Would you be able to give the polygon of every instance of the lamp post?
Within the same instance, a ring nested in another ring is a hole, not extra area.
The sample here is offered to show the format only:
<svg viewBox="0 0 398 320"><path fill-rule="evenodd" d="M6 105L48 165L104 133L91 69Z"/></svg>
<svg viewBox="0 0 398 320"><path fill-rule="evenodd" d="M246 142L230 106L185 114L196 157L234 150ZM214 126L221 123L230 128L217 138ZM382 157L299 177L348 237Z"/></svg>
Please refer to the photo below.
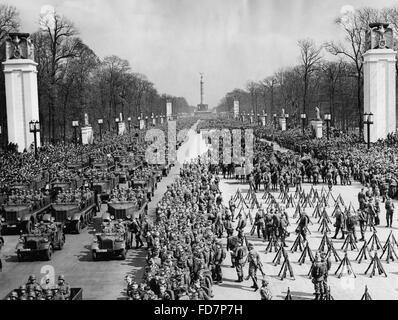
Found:
<svg viewBox="0 0 398 320"><path fill-rule="evenodd" d="M304 136L305 131L305 127L306 115L307 114L303 113L300 115L300 117L302 121L302 132Z"/></svg>
<svg viewBox="0 0 398 320"><path fill-rule="evenodd" d="M38 158L37 145L37 132L40 132L40 125L39 121L35 121L33 120L29 122L29 128L30 132L34 134L34 140L35 156L36 160ZM1 129L0 132L1 134Z"/></svg>
<svg viewBox="0 0 398 320"><path fill-rule="evenodd" d="M331 115L330 113L327 113L324 115L324 119L326 123L327 129L327 140L331 139L330 138L330 129Z"/></svg>
<svg viewBox="0 0 398 320"><path fill-rule="evenodd" d="M74 134L75 146L77 146L77 129L79 126L79 121L72 121L72 126L74 129Z"/></svg>
<svg viewBox="0 0 398 320"><path fill-rule="evenodd" d="M364 113L364 124L368 125L367 126L367 148L370 149L370 125L373 124L373 113Z"/></svg>
<svg viewBox="0 0 398 320"><path fill-rule="evenodd" d="M103 119L99 119L97 121L99 126L100 138L101 143L102 141L102 131Z"/></svg>
<svg viewBox="0 0 398 320"><path fill-rule="evenodd" d="M120 119L118 118L115 119L116 127L117 131L116 129L117 135L119 135L119 127Z"/></svg>

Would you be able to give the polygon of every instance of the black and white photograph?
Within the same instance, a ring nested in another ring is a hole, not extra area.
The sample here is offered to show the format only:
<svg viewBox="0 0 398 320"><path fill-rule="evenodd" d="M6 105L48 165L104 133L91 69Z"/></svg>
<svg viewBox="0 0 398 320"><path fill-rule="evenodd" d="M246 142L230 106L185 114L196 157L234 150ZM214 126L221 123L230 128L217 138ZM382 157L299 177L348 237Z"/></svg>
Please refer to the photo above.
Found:
<svg viewBox="0 0 398 320"><path fill-rule="evenodd" d="M249 316L246 300L257 301L262 307L276 300L316 301L325 300L398 300L398 213L398 161L397 102L398 2L391 0L0 0L0 300L32 300L109 301L139 305L141 301L156 301L145 306L148 315L168 318Z"/></svg>

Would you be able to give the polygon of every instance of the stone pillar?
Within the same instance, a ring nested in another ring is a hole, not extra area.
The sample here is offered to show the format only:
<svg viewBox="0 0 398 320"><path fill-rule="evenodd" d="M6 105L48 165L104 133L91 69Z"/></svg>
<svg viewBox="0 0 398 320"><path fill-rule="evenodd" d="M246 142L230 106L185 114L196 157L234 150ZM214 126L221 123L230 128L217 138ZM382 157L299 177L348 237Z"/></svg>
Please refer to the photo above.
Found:
<svg viewBox="0 0 398 320"><path fill-rule="evenodd" d="M160 119L160 123L163 124L164 122L164 118L162 116Z"/></svg>
<svg viewBox="0 0 398 320"><path fill-rule="evenodd" d="M253 122L253 116L250 116L250 124L254 123Z"/></svg>
<svg viewBox="0 0 398 320"><path fill-rule="evenodd" d="M143 119L142 118L139 122L139 124L140 130L144 130L145 128L145 120Z"/></svg>
<svg viewBox="0 0 398 320"><path fill-rule="evenodd" d="M281 130L282 131L286 131L286 118L282 117L279 118L279 122Z"/></svg>
<svg viewBox="0 0 398 320"><path fill-rule="evenodd" d="M81 128L81 132L82 142L83 145L92 144L94 140L93 131L91 126L85 126Z"/></svg>
<svg viewBox="0 0 398 320"><path fill-rule="evenodd" d="M118 134L120 135L124 135L124 134L126 130L126 126L124 121L122 121L118 123Z"/></svg>
<svg viewBox="0 0 398 320"><path fill-rule="evenodd" d="M155 127L156 123L156 119L154 116L152 119L152 123Z"/></svg>
<svg viewBox="0 0 398 320"><path fill-rule="evenodd" d="M396 131L396 52L391 49L371 49L363 54L364 60L364 113L374 113L373 123L370 127L370 141L375 142L379 139L387 138L387 134ZM366 142L367 140L367 127L365 124L364 129L364 136Z"/></svg>
<svg viewBox="0 0 398 320"><path fill-rule="evenodd" d="M319 139L322 138L323 134L323 124L322 120L313 120L312 122L311 120L311 125L314 131L315 137Z"/></svg>
<svg viewBox="0 0 398 320"><path fill-rule="evenodd" d="M38 96L37 81L37 63L29 59L11 59L3 62L5 78L6 100L7 117L8 137L8 141L18 145L18 151L21 152L25 149L29 150L30 146L34 143L34 135L29 130L29 122L33 120L39 120ZM40 134L37 134L37 146L40 147Z"/></svg>
<svg viewBox="0 0 398 320"><path fill-rule="evenodd" d="M261 116L262 127L263 126L267 125L266 124L266 117L265 116Z"/></svg>

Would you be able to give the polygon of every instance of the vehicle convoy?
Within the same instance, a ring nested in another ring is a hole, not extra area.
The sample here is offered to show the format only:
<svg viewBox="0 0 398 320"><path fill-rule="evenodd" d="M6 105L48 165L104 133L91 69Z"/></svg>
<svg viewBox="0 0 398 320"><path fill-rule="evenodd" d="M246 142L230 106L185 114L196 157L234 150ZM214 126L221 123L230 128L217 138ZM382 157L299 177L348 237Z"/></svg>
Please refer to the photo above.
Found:
<svg viewBox="0 0 398 320"><path fill-rule="evenodd" d="M18 261L22 261L27 258L41 258L48 261L52 259L52 255L55 249L62 250L65 242L65 236L63 230L65 226L61 223L57 223L52 221L51 215L46 214L41 222L35 226L35 227L31 232L20 235L19 241L16 247L16 252Z"/></svg>
<svg viewBox="0 0 398 320"><path fill-rule="evenodd" d="M86 227L92 220L95 215L96 210L95 197L93 192L88 190L85 191L81 190L75 190L75 192L70 192L68 191L57 196L57 200L52 205L52 215L57 223L63 223L65 227L65 232L79 234L82 228Z"/></svg>
<svg viewBox="0 0 398 320"><path fill-rule="evenodd" d="M4 229L9 228L14 228L28 234L35 224L40 220L42 216L50 211L51 207L51 200L50 195L37 192L23 193L12 193L2 208L0 208L1 223Z"/></svg>
<svg viewBox="0 0 398 320"><path fill-rule="evenodd" d="M123 260L127 259L126 258L127 250L131 248L132 242L132 234L129 229L126 223L120 219L116 220L109 213L105 213L102 218L102 222L101 231L96 234L91 246L92 257L94 261L96 261L103 257L119 257Z"/></svg>

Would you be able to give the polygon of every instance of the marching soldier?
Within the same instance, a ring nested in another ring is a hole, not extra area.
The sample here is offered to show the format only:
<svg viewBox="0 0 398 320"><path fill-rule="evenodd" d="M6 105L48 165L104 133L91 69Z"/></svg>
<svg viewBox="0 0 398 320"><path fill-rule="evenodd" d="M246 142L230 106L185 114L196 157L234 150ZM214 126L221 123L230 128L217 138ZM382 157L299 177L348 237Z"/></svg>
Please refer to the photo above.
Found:
<svg viewBox="0 0 398 320"><path fill-rule="evenodd" d="M252 243L249 243L248 246L249 253L248 254L247 260L249 263L249 273L248 278L252 278L253 284L251 287L255 289L256 292L259 288L257 281L257 271L260 266L261 268L261 263L259 254L256 252Z"/></svg>

